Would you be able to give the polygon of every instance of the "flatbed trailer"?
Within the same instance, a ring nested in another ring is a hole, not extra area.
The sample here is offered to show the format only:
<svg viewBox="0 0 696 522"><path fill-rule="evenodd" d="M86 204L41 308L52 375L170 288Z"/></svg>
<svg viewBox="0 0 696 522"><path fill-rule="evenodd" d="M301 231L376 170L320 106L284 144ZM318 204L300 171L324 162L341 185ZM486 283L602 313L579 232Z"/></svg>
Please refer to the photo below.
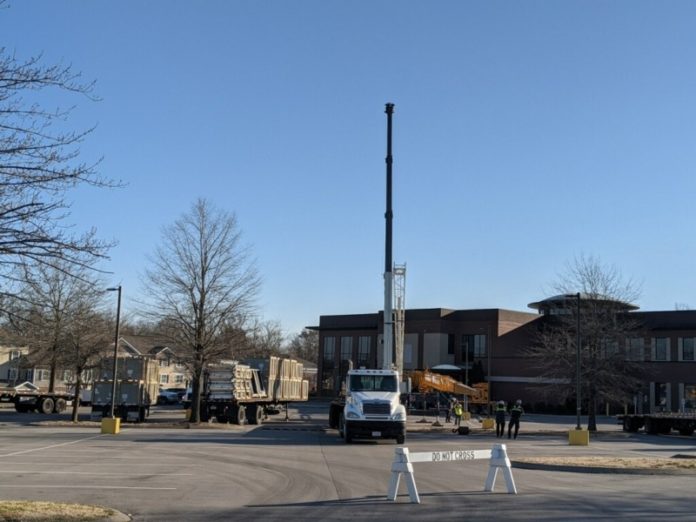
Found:
<svg viewBox="0 0 696 522"><path fill-rule="evenodd" d="M233 361L208 369L204 376L204 393L201 399L201 421L208 422L215 420L220 423L247 424L261 424L269 415L278 413L283 407L287 413L287 404L293 402L303 402L308 400L308 381L302 378L302 365L291 359L283 359L271 356L263 368L253 368L248 365Z"/></svg>
<svg viewBox="0 0 696 522"><path fill-rule="evenodd" d="M696 413L655 413L651 414L629 414L616 416L622 423L624 432L636 432L643 428L646 433L653 434L670 434L673 430L679 432L680 435L689 436L693 434L696 429Z"/></svg>
<svg viewBox="0 0 696 522"><path fill-rule="evenodd" d="M61 413L65 411L68 405L72 405L73 395L66 393L46 392L39 390L16 390L12 388L5 388L0 391L0 402L8 402L13 403L16 411L21 413L36 412L47 414L54 413Z"/></svg>

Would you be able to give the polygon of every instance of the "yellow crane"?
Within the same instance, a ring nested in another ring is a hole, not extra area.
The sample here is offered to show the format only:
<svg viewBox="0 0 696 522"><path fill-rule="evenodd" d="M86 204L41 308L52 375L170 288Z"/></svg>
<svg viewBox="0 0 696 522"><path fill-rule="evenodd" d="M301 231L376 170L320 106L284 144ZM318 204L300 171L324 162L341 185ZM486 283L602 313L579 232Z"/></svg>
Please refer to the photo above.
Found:
<svg viewBox="0 0 696 522"><path fill-rule="evenodd" d="M488 383L475 383L471 387L449 376L436 373L426 369L427 370L416 370L409 372L413 388L422 393L439 392L457 395L466 396L469 403L487 405L488 403Z"/></svg>

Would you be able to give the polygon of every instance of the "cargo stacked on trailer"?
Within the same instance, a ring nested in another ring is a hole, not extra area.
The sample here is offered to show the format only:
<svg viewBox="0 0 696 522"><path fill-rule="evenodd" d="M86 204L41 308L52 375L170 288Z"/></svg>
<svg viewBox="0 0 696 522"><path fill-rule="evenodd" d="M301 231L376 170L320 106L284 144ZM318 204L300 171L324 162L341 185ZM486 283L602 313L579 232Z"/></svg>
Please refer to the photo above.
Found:
<svg viewBox="0 0 696 522"><path fill-rule="evenodd" d="M210 367L204 374L204 391L201 403L201 420L206 421L216 420L223 423L231 422L237 424L260 424L270 414L278 413L281 406L287 407L288 402L307 401L309 388L307 380L302 379L303 367L298 361L291 359L283 359L273 356L254 366L237 361L231 361Z"/></svg>
<svg viewBox="0 0 696 522"><path fill-rule="evenodd" d="M157 361L146 357L121 357L117 362L116 399L114 410L115 416L125 421L132 421L143 422L149 415L149 408L156 403L159 391L159 367ZM110 416L113 384L113 359L102 359L100 367L99 378L93 385L92 402L92 419L96 420Z"/></svg>
<svg viewBox="0 0 696 522"><path fill-rule="evenodd" d="M13 387L4 387L0 388L0 402L9 402L13 403L16 411L21 413L36 412L47 414L54 413L61 413L65 410L67 406L72 404L73 396L68 393L42 391L39 387L27 382Z"/></svg>

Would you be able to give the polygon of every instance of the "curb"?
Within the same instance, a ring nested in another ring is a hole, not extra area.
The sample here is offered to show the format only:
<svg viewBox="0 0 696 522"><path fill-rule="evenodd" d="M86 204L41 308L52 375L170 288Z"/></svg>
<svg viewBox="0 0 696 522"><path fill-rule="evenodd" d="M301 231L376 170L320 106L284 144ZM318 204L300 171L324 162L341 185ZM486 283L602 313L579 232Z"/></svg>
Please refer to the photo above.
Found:
<svg viewBox="0 0 696 522"><path fill-rule="evenodd" d="M616 474L639 475L696 475L696 470L675 469L661 468L630 468L608 467L579 466L567 465L556 465L535 463L523 462L511 460L511 467L519 469L553 471L595 474Z"/></svg>

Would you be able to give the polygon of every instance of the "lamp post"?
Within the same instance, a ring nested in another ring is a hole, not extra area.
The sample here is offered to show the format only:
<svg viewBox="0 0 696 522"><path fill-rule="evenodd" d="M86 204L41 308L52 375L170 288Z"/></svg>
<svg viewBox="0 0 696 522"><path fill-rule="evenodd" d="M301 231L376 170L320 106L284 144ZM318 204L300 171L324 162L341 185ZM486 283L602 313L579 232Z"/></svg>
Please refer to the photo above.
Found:
<svg viewBox="0 0 696 522"><path fill-rule="evenodd" d="M111 404L110 416L113 420L115 417L115 407L117 383L117 360L118 352L119 330L122 286L120 284L118 287L106 288L107 291L118 291L117 307L116 324L114 345L112 385Z"/></svg>
<svg viewBox="0 0 696 522"><path fill-rule="evenodd" d="M580 305L581 295L579 292L575 295L577 306L576 342L576 414L577 420L576 429L581 430L581 387L580 383L581 375L580 361L581 363L580 350Z"/></svg>

